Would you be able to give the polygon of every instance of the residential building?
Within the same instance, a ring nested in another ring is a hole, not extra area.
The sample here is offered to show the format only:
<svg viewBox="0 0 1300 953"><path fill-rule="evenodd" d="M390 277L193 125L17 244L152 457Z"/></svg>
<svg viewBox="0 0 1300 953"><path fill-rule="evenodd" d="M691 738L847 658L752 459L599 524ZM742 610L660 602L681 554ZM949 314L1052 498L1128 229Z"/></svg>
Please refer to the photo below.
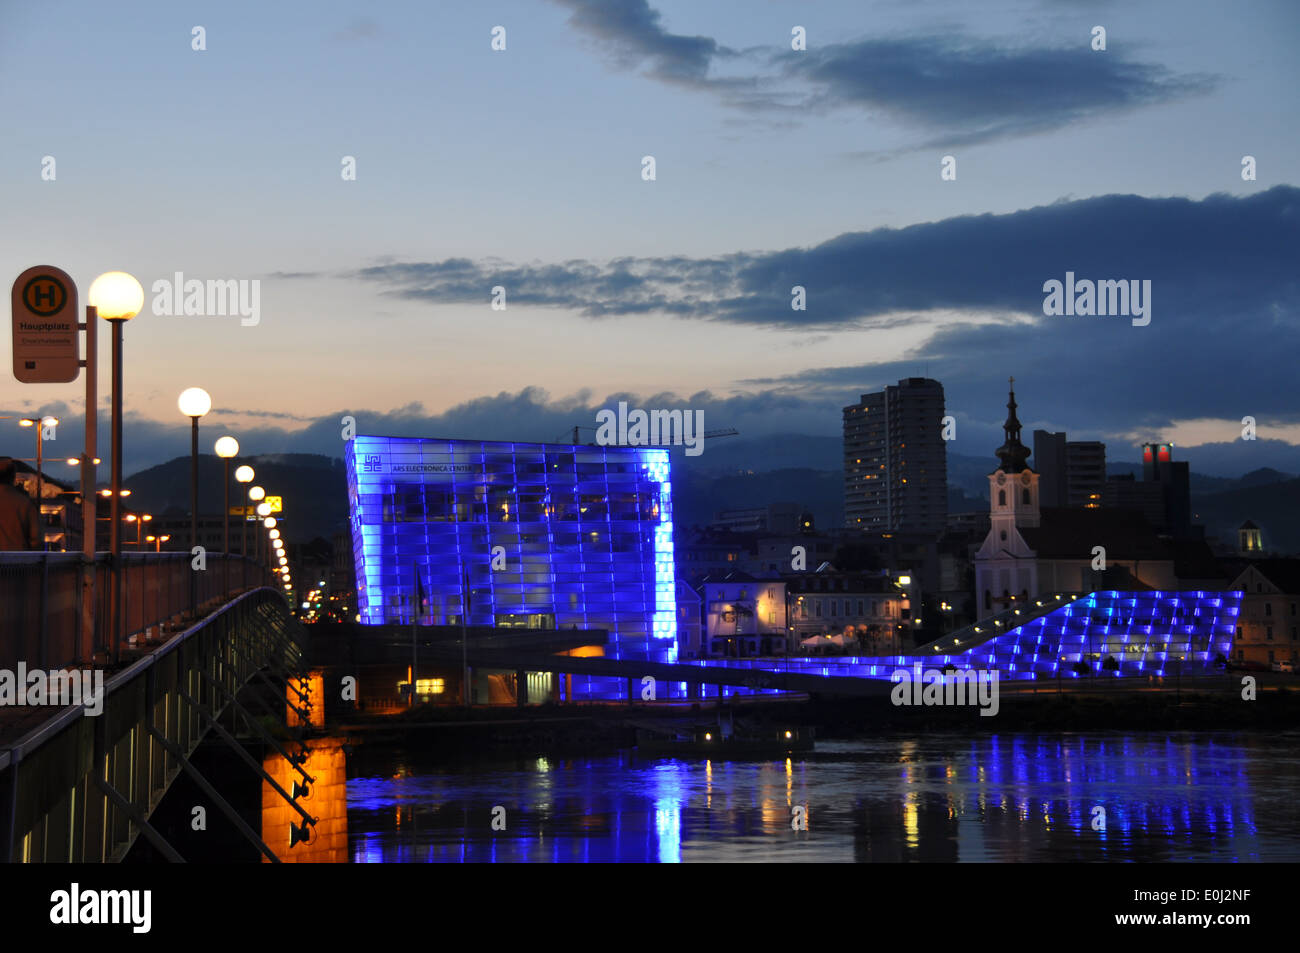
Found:
<svg viewBox="0 0 1300 953"><path fill-rule="evenodd" d="M1242 609L1237 621L1233 645L1233 661L1268 665L1280 661L1300 662L1300 558L1272 558L1251 560L1231 560L1227 563L1238 571L1229 588L1243 591Z"/></svg>
<svg viewBox="0 0 1300 953"><path fill-rule="evenodd" d="M937 533L943 530L947 511L946 443L943 438L944 394L941 382L925 378L907 378L876 393L863 394L859 403L843 408L845 475L845 525L870 533L909 531Z"/></svg>

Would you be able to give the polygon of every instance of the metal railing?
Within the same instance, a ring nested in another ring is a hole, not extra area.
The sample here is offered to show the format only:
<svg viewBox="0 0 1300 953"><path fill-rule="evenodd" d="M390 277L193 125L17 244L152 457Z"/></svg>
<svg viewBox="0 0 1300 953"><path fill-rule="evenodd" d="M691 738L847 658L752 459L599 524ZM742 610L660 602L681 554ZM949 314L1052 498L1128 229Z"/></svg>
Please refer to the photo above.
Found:
<svg viewBox="0 0 1300 953"><path fill-rule="evenodd" d="M301 669L300 631L281 593L265 586L240 595L166 643L151 650L105 680L98 715L79 705L68 705L21 738L0 747L0 862L109 862L121 860L142 832L169 859L180 859L147 820L182 769L194 777L211 802L226 810L230 807L187 760L211 726L219 729L220 716L246 682L264 675ZM245 835L256 841L256 833L243 827Z"/></svg>
<svg viewBox="0 0 1300 953"><path fill-rule="evenodd" d="M15 670L19 661L46 671L91 663L93 655L127 647L131 640L153 642L209 609L225 603L233 594L273 583L270 571L254 561L237 554L207 553L205 570L193 570L189 553L124 553L118 558L121 577L121 625L115 641L111 615L112 567L110 554L98 553L93 562L76 553L0 553L0 669ZM86 632L86 599L93 599L93 632Z"/></svg>

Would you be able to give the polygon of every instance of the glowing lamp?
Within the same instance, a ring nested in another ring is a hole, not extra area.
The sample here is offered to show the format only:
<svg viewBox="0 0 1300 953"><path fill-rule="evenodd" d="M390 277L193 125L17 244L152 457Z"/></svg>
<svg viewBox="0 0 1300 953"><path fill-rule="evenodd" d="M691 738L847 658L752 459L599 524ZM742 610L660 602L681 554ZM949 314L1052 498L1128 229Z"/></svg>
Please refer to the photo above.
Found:
<svg viewBox="0 0 1300 953"><path fill-rule="evenodd" d="M88 294L88 303L96 308L100 317L110 321L131 319L139 313L144 304L144 294L142 286L132 275L119 271L103 273L92 282Z"/></svg>

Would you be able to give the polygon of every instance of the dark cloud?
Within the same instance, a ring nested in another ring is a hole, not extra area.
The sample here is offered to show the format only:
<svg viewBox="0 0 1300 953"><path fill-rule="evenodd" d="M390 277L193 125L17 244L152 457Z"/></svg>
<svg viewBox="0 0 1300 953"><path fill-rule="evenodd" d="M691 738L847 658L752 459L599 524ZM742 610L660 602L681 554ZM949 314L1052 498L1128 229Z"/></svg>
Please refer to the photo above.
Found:
<svg viewBox="0 0 1300 953"><path fill-rule="evenodd" d="M1160 66L1136 62L1115 51L1096 52L1090 49L1086 37L1073 47L1010 47L955 36L926 36L891 39L869 39L814 48L796 56L780 58L788 75L805 81L816 90L807 100L810 107L857 106L881 112L933 134L933 145L962 145L1059 128L1103 114L1113 114L1209 91L1217 82L1210 76L1179 76Z"/></svg>
<svg viewBox="0 0 1300 953"><path fill-rule="evenodd" d="M1071 45L1015 45L950 33L861 39L843 43L814 43L802 52L776 46L735 50L710 37L673 34L663 27L660 14L645 0L554 0L572 11L568 24L597 41L617 69L641 69L652 79L718 96L723 105L761 116L785 118L847 107L888 115L903 125L923 130L929 139L910 148L954 147L1056 129L1077 122L1205 93L1219 84L1211 75L1178 75L1159 65L1135 61L1119 50L1092 51L1090 32ZM741 75L719 75L725 61Z"/></svg>
<svg viewBox="0 0 1300 953"><path fill-rule="evenodd" d="M1095 431L1114 433L1201 417L1300 420L1300 398L1294 386L1294 361L1278 356L1300 354L1296 250L1300 245L1300 189L1281 185L1248 197L1212 195L1200 200L1114 195L1058 203L1001 215L966 216L904 228L845 234L812 248L698 259L676 257L522 266L453 261L382 265L359 272L390 292L419 300L486 303L492 285L506 285L509 302L569 308L594 319L657 311L680 318L807 331L896 325L921 320L934 323L936 331L906 361L884 364L862 361L748 384L844 404L859 391L919 373L923 364L948 387L955 404L979 415L1007 375L1013 374L1039 397L1035 412L1059 426L1086 419ZM1080 278L1151 280L1152 316L1148 327L1133 327L1127 317L1049 317L1042 315L1044 281L1063 280L1068 270ZM808 311L790 311L790 288L806 286Z"/></svg>
<svg viewBox="0 0 1300 953"><path fill-rule="evenodd" d="M668 33L661 25L661 15L644 0L555 0L573 11L568 23L577 30L600 41L617 67L625 69L647 68L647 75L666 82L689 85L707 85L710 68L716 57L734 55L735 51L722 47L713 38Z"/></svg>

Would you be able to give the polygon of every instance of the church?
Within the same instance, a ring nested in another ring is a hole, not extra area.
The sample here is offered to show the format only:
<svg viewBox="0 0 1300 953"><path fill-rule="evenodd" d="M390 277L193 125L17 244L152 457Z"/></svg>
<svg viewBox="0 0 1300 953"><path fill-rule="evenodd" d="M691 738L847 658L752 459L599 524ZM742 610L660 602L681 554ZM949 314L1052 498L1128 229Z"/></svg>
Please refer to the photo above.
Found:
<svg viewBox="0 0 1300 953"><path fill-rule="evenodd" d="M1003 445L996 451L1000 466L989 475L991 528L975 557L977 615L993 614L1047 594L1103 591L1226 589L1228 580L1204 539L1177 539L1159 534L1138 511L1113 508L1039 507L1039 475L1027 465L1031 450L1023 444L1012 377Z"/></svg>

